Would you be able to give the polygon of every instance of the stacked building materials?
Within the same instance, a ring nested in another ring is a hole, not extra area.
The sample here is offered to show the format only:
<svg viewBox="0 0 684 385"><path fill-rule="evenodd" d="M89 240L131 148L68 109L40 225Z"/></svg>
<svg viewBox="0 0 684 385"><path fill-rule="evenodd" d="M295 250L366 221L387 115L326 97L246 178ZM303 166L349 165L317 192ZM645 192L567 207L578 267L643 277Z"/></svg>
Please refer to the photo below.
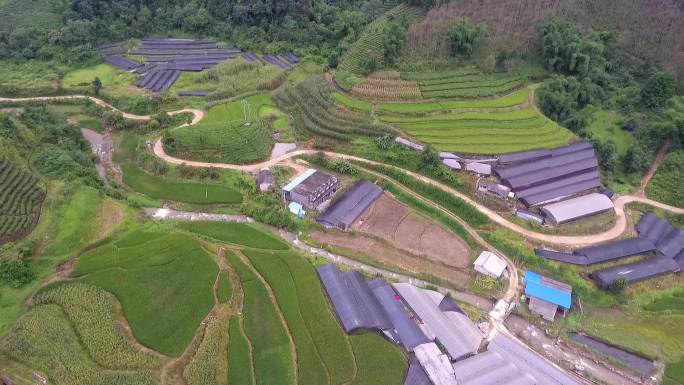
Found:
<svg viewBox="0 0 684 385"><path fill-rule="evenodd" d="M600 187L601 183L598 171L598 161L591 144L587 142L577 142L570 145L550 150L537 150L514 154L502 155L494 169L494 173L501 178L503 184L511 188L521 202L529 207L536 206L556 201Z"/></svg>

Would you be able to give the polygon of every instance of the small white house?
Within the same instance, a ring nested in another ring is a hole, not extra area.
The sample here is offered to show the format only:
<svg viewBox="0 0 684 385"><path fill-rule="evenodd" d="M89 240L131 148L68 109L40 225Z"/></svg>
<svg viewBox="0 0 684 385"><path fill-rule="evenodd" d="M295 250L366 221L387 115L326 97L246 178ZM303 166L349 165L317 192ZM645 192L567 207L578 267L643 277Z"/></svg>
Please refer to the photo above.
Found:
<svg viewBox="0 0 684 385"><path fill-rule="evenodd" d="M503 273L507 266L505 261L492 252L487 251L483 251L474 262L474 266L475 270L481 273L489 276L496 279L500 277Z"/></svg>
<svg viewBox="0 0 684 385"><path fill-rule="evenodd" d="M302 204L295 202L291 202L288 206L289 211L294 214L299 218L303 218L304 217L306 213L304 209Z"/></svg>

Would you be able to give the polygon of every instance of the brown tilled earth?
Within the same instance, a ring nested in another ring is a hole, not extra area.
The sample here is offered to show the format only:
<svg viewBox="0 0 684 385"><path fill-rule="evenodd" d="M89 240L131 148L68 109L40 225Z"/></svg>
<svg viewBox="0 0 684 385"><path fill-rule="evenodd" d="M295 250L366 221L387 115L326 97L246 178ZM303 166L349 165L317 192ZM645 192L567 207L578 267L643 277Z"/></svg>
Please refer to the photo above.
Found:
<svg viewBox="0 0 684 385"><path fill-rule="evenodd" d="M353 226L353 230L381 237L395 246L410 253L447 266L458 268L466 268L469 263L469 250L467 246L461 239L432 220L413 211L408 207L387 194L383 194Z"/></svg>
<svg viewBox="0 0 684 385"><path fill-rule="evenodd" d="M422 256L418 256L393 246L389 242L371 237L366 235L345 233L340 231L316 231L311 232L310 237L319 243L337 247L366 256L384 265L397 267L418 274L428 274L463 287L467 284L469 278L468 273L462 270L441 264Z"/></svg>

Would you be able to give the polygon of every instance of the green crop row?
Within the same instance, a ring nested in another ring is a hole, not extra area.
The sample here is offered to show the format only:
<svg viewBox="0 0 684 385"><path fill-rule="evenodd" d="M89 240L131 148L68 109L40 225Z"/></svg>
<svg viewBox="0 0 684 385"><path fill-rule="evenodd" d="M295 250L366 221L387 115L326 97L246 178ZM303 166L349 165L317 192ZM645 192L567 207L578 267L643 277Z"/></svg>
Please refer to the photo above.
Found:
<svg viewBox="0 0 684 385"><path fill-rule="evenodd" d="M477 98L488 97L496 95L503 94L510 92L516 88L520 87L523 83L522 81L518 82L511 82L496 86L488 87L477 87L477 86L466 88L448 88L439 90L425 91L420 90L425 98Z"/></svg>
<svg viewBox="0 0 684 385"><path fill-rule="evenodd" d="M165 150L171 155L184 159L214 162L232 163L237 164L255 162L267 158L271 151L273 144L273 140L269 132L266 119L258 118L250 122L214 123L203 123L190 127L185 127L172 131L164 139Z"/></svg>
<svg viewBox="0 0 684 385"><path fill-rule="evenodd" d="M151 369L159 367L161 363L159 357L141 351L132 345L122 331L116 318L115 301L112 295L96 287L77 282L54 285L47 288L34 297L34 305L42 305L51 304L60 306L78 334L80 339L93 360L102 367L116 369Z"/></svg>
<svg viewBox="0 0 684 385"><path fill-rule="evenodd" d="M191 221L193 222L180 222L177 226L182 229L206 236L220 241L261 249L284 250L288 249L288 245L283 241L265 230L254 225L241 223L229 222Z"/></svg>
<svg viewBox="0 0 684 385"><path fill-rule="evenodd" d="M454 129L501 129L515 131L518 129L533 128L540 128L551 124L549 120L543 117L539 116L531 119L507 121L487 120L474 120L452 121L431 121L402 123L398 123L397 126L403 129L412 130L418 130L423 129L447 131Z"/></svg>
<svg viewBox="0 0 684 385"><path fill-rule="evenodd" d="M224 337L226 325L218 317L210 321L205 330L203 338L195 355L186 367L184 376L187 381L188 385L214 385L218 383L218 369L220 365L220 361L224 356L220 353L222 343L221 342Z"/></svg>
<svg viewBox="0 0 684 385"><path fill-rule="evenodd" d="M391 123L435 122L471 121L517 121L537 118L539 115L537 111L531 108L524 108L519 110L509 111L483 112L467 112L447 114L440 114L417 117L413 116L393 115L384 115L379 118L384 122Z"/></svg>
<svg viewBox="0 0 684 385"><path fill-rule="evenodd" d="M11 236L26 231L35 221L40 212L40 207L45 194L43 190L39 188L37 184L38 180L28 172L15 165L3 156L0 156L0 238L7 236Z"/></svg>
<svg viewBox="0 0 684 385"><path fill-rule="evenodd" d="M516 76L505 76L507 77L494 78L484 77L469 81L462 79L454 79L454 81L439 83L424 83L420 82L419 86L422 92L449 90L454 90L458 89L460 90L480 88L486 89L489 88L496 88L508 86L508 87L518 85L524 82L523 78Z"/></svg>
<svg viewBox="0 0 684 385"><path fill-rule="evenodd" d="M253 368L253 364L250 358L249 344L237 318L231 318L229 322L228 368L228 385L234 385L253 384L253 379L252 372Z"/></svg>
<svg viewBox="0 0 684 385"><path fill-rule="evenodd" d="M154 372L150 370L143 370L139 371L103 369L94 362L81 343L79 336L74 329L60 306L49 304L34 307L21 317L7 334L0 341L0 351L10 358L43 373L49 373L50 384L59 385L87 384L110 385L151 385L156 384Z"/></svg>
<svg viewBox="0 0 684 385"><path fill-rule="evenodd" d="M227 253L227 258L240 277L244 294L244 303L243 308L245 333L252 345L253 351L253 363L256 375L256 384L261 385L267 385L276 384L291 385L295 384L293 361L290 342L286 332L285 326L278 315L278 311L271 299L267 289L250 269L232 253Z"/></svg>
<svg viewBox="0 0 684 385"><path fill-rule="evenodd" d="M446 79L458 77L478 76L482 74L478 68L473 66L474 67L465 67L453 70L446 71L426 72L401 72L401 78L405 80L427 81L431 80L442 79Z"/></svg>
<svg viewBox="0 0 684 385"><path fill-rule="evenodd" d="M353 376L353 356L342 330L332 314L323 293L320 282L312 265L302 257L293 252L270 253L248 250L246 254L260 273L273 289L294 338L300 367L299 374L299 383L321 384L326 383L325 372L329 373L331 384L347 383Z"/></svg>

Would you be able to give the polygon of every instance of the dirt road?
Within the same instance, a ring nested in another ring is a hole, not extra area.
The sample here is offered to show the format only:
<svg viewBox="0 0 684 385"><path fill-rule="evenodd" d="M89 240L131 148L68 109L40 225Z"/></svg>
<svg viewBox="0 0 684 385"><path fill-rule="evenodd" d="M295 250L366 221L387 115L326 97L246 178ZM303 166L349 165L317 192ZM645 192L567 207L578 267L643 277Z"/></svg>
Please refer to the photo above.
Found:
<svg viewBox="0 0 684 385"><path fill-rule="evenodd" d="M672 141L668 140L663 144L659 150L653 163L647 173L642 178L639 190L634 194L641 197L645 197L645 191L648 184L659 167L666 155L670 145Z"/></svg>

